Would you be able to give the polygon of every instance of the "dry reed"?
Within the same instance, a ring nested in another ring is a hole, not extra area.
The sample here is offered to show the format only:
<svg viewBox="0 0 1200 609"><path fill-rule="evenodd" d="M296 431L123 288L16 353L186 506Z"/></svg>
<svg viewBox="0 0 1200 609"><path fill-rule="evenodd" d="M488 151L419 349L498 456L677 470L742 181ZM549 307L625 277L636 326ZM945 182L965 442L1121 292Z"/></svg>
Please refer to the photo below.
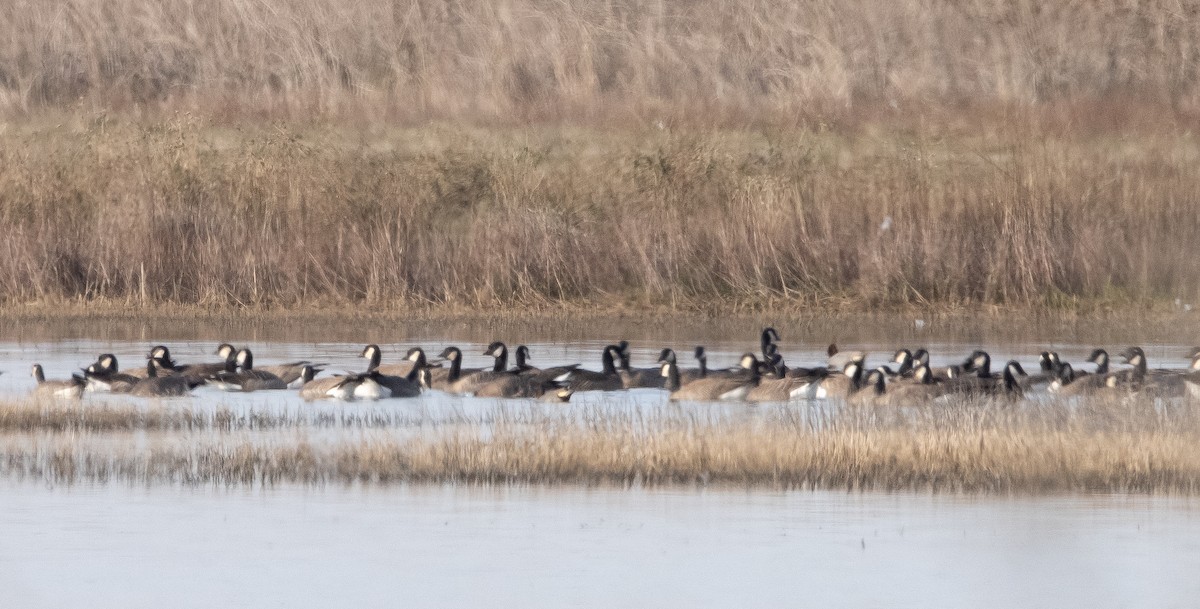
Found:
<svg viewBox="0 0 1200 609"><path fill-rule="evenodd" d="M658 306L686 309L842 302L859 309L901 306L946 307L988 304L1073 310L1113 306L1126 309L1149 302L1195 302L1200 296L1200 263L1194 255L1194 235L1200 234L1194 143L1184 136L1146 137L1133 146L1098 140L1039 140L1014 133L910 140L901 133L857 137L807 130L779 133L728 131L612 133L564 128L540 132L429 128L388 133L357 142L325 129L218 131L182 120L151 127L87 125L78 132L30 129L0 134L0 304L112 302L154 308L173 304L219 308L321 307L501 309L515 305Z"/></svg>
<svg viewBox="0 0 1200 609"><path fill-rule="evenodd" d="M105 434L38 432L6 435L0 451L0 475L65 483L120 481L147 483L266 485L281 483L393 483L416 482L647 485L669 484L1025 493L1075 491L1196 493L1200 488L1200 418L1194 402L1103 400L1079 404L1056 402L1015 406L980 401L897 409L851 408L817 413L800 406L766 411L760 416L702 415L685 410L569 415L559 412L495 413L489 425L426 425L419 434L400 436L382 431L344 436L171 434L134 445L110 442Z"/></svg>
<svg viewBox="0 0 1200 609"><path fill-rule="evenodd" d="M258 2L243 0L8 1L0 11L0 113L16 114L63 106L141 113L164 107L215 115L290 117L347 116L362 120L447 118L497 121L595 118L737 120L837 114L875 107L903 112L934 97L945 105L1004 103L1026 104L1125 97L1173 112L1197 110L1200 97L1200 15L1195 2L1112 0L1095 4L1056 0L1031 4L1012 0L781 2L725 0L590 1L513 0L473 4L446 0L273 0Z"/></svg>
<svg viewBox="0 0 1200 609"><path fill-rule="evenodd" d="M383 0L170 0L56 1L0 5L0 217L0 306L71 303L224 309L430 307L466 309L572 305L724 309L845 303L847 308L1003 306L1091 310L1200 299L1200 265L1191 251L1199 226L1194 129L1200 98L1200 17L1194 2L1019 3L1010 0L802 3L720 0L642 2Z"/></svg>

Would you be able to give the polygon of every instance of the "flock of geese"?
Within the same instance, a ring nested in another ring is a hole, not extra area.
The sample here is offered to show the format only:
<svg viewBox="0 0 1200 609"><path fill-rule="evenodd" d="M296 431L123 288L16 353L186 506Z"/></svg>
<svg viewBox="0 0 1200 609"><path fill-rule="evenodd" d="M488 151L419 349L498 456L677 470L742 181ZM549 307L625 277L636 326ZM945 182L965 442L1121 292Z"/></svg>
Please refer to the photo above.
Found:
<svg viewBox="0 0 1200 609"><path fill-rule="evenodd" d="M709 369L704 347L695 347L696 368L680 368L674 349L663 348L654 367L632 368L629 342L608 345L601 351L599 371L583 368L578 364L542 369L532 366L530 351L524 344L516 348L514 365L509 368L509 350L503 342L492 342L483 354L495 358L492 368L463 368L461 349L448 346L431 362L421 347L409 349L401 362L383 364L383 352L378 345L366 345L360 356L369 361L365 371L317 378L327 365L307 360L256 368L251 350L221 343L216 352L222 361L182 365L173 359L167 346L156 346L148 353L146 367L121 371L115 354L102 354L87 368L65 380L46 380L41 365L35 363L32 372L38 383L34 395L78 399L88 390L151 397L185 396L203 384L228 391L298 390L303 400L371 400L415 397L428 390L481 397L528 398L566 403L575 392L654 388L666 390L672 400L772 402L795 400L841 399L882 404L909 404L938 400L949 396L1018 399L1032 391L1048 391L1062 396L1143 393L1164 397L1200 394L1200 347L1191 351L1187 369L1150 369L1143 349L1134 346L1119 353L1127 368L1111 369L1109 353L1097 348L1086 361L1095 367L1088 371L1062 360L1056 352L1044 351L1039 356L1039 370L1029 375L1017 361L1009 361L994 372L989 353L976 350L958 365L933 367L926 349L898 349L888 364L868 369L865 352L840 352L835 344L828 347L826 363L811 367L788 367L779 349L780 334L772 327L761 332L758 352L745 352L734 367Z"/></svg>

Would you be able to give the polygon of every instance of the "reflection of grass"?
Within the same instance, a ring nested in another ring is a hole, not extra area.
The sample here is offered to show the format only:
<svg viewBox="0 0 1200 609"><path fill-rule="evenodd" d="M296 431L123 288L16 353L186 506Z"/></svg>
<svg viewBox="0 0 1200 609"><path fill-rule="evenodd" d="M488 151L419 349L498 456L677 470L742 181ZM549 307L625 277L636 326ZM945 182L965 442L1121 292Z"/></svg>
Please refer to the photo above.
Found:
<svg viewBox="0 0 1200 609"><path fill-rule="evenodd" d="M135 303L153 310L279 309L401 311L412 307L460 311L554 310L564 303L582 310L653 309L760 310L764 307L859 310L917 307L939 310L995 305L1071 311L1130 310L1148 302L1192 302L1200 291L1200 263L1191 251L1200 223L1196 208L1195 145L1185 138L1149 133L1131 150L1092 137L989 128L961 134L927 134L915 149L899 125L871 135L841 135L800 127L770 133L697 129L690 132L423 128L361 136L379 146L348 143L345 132L250 128L231 135L190 123L141 127L119 124L73 132L13 129L0 135L0 222L7 228L0 264L0 305L124 309Z"/></svg>
<svg viewBox="0 0 1200 609"><path fill-rule="evenodd" d="M987 492L1027 492L1088 491L1196 493L1200 488L1200 412L1193 402L1159 403L1137 400L1102 400L1076 405L1055 402L1039 404L964 403L896 409L855 407L818 414L805 405L759 409L743 415L696 414L687 409L635 414L579 409L575 418L560 410L497 410L476 421L425 422L413 433L417 420L397 420L363 435L352 422L340 428L347 433L307 435L301 431L283 434L161 433L137 448L105 441L105 429L137 428L141 421L127 411L128 425L79 426L51 422L6 428L0 448L0 465L5 475L65 482L122 480L195 484L348 483L428 482L574 484L709 484L801 488L894 489ZM36 407L9 403L3 411L11 413ZM294 420L279 422L279 428L307 425Z"/></svg>

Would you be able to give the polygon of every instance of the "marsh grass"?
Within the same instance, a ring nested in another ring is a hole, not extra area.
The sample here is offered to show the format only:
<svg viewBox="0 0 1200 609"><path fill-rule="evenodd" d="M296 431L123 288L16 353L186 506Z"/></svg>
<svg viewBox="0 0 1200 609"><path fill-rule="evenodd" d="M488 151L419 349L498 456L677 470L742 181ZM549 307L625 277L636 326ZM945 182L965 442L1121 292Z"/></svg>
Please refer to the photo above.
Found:
<svg viewBox="0 0 1200 609"><path fill-rule="evenodd" d="M517 307L541 310L720 310L727 313L820 306L835 310L938 309L991 306L1075 312L1200 302L1200 262L1192 253L1200 225L1195 143L1185 136L1151 135L1133 145L1096 138L1042 139L1012 132L944 136L896 131L856 136L806 129L781 132L720 130L608 132L577 128L519 130L428 127L350 138L332 129L249 128L224 132L183 119L163 124L14 129L0 134L0 305L159 310L175 307L224 310L296 309L501 311Z"/></svg>
<svg viewBox="0 0 1200 609"><path fill-rule="evenodd" d="M1030 4L1003 0L795 3L732 0L590 1L510 0L475 4L440 0L271 0L118 0L105 2L54 0L32 3L7 3L0 13L0 112L15 116L61 106L139 115L158 110L187 110L214 117L299 118L326 116L355 121L454 119L511 122L558 120L729 123L757 120L839 119L860 114L904 114L932 99L943 107L1083 103L1099 122L1126 119L1154 122L1159 115L1195 111L1200 97L1200 21L1191 2L1117 0L1090 5L1061 0Z"/></svg>
<svg viewBox="0 0 1200 609"><path fill-rule="evenodd" d="M1200 226L1195 130L1200 103L1200 12L1174 2L1023 3L1004 0L799 3L723 0L632 2L522 0L476 3L441 0L171 0L51 1L0 5L0 307L99 307L108 310L487 310L536 309L761 311L818 307L841 310L1025 308L1043 311L1124 311L1200 302L1200 268L1192 244Z"/></svg>
<svg viewBox="0 0 1200 609"><path fill-rule="evenodd" d="M697 413L685 407L653 412L498 410L479 423L421 424L421 433L400 436L379 428L366 435L246 434L157 434L154 441L135 446L106 441L105 428L63 434L63 425L25 425L20 433L6 431L0 454L0 470L5 476L68 483L120 481L196 485L459 483L478 484L718 485L800 488L916 490L1015 493L1086 491L1191 494L1200 489L1200 418L1194 402L1166 402L1135 399L1080 403L1048 402L1008 405L991 402L964 402L895 409L855 407L814 410L802 405L741 414ZM11 403L7 411L30 407Z"/></svg>

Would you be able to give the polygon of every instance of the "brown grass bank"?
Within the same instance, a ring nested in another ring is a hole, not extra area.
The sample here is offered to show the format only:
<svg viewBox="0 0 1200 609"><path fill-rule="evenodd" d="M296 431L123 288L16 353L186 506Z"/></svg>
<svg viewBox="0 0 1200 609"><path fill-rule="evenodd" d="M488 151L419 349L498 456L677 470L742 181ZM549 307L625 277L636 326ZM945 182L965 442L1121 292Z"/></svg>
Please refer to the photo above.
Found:
<svg viewBox="0 0 1200 609"><path fill-rule="evenodd" d="M1077 405L1054 403L1017 408L988 403L965 403L897 410L853 409L824 415L802 414L803 406L766 412L757 417L698 415L684 411L570 416L533 411L515 415L499 412L486 423L425 426L420 433L402 438L384 432L343 436L195 434L155 436L137 444L108 441L105 435L58 428L5 435L0 448L0 475L62 483L95 482L260 485L283 483L421 483L665 485L727 485L748 487L909 490L1021 493L1088 491L1192 494L1200 490L1200 428L1194 403L1113 402Z"/></svg>
<svg viewBox="0 0 1200 609"><path fill-rule="evenodd" d="M1200 296L1200 263L1194 254L1194 236L1200 233L1200 178L1193 169L1200 151L1190 136L1141 131L1137 137L1063 135L995 122L960 130L931 125L916 131L894 127L855 133L813 127L784 130L600 130L579 127L507 128L431 127L348 131L332 127L285 125L225 129L186 119L141 124L71 119L59 127L11 126L0 133L0 305L194 306L219 309L259 308L500 310L511 306L596 308L749 310L812 305L857 310L903 307L943 308L988 305L1064 310L1132 309L1149 303L1196 302Z"/></svg>
<svg viewBox="0 0 1200 609"><path fill-rule="evenodd" d="M451 0L273 0L255 3L243 0L51 0L4 3L0 14L0 114L20 115L55 106L137 113L165 109L189 110L216 117L308 118L317 115L370 121L440 118L503 121L550 120L731 121L849 115L879 109L904 113L932 98L951 108L964 104L1043 104L1063 100L1129 98L1124 116L1138 116L1137 103L1153 103L1160 112L1193 112L1200 108L1200 13L1195 2L1113 0L1102 2L983 0L791 2L725 0L593 1L517 0L462 2Z"/></svg>

